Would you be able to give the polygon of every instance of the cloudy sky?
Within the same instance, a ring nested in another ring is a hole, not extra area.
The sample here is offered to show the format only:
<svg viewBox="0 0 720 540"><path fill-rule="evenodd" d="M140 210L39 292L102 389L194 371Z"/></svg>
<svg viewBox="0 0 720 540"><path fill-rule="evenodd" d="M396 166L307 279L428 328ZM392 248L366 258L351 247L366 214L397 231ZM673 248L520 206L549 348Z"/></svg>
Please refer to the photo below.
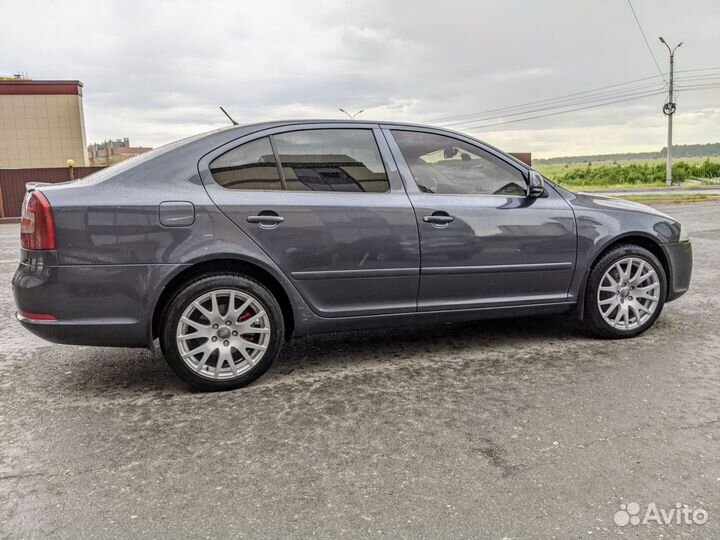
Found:
<svg viewBox="0 0 720 540"><path fill-rule="evenodd" d="M306 117L340 118L338 107L365 111L360 118L436 123L471 133L508 151L532 151L536 157L661 149L666 139L666 121L661 112L663 83L626 0L478 1L262 1L190 2L34 1L0 0L3 24L0 34L0 75L26 71L33 79L78 79L84 82L84 101L88 142L128 136L134 145L156 146L228 123L216 107L222 103L241 123L255 120ZM656 37L662 34L669 42L685 41L676 56L677 78L681 86L696 86L679 90L674 143L720 142L720 84L720 3L716 0L632 0L660 67L666 72L669 53ZM583 110L547 116L570 108ZM594 106L609 100L617 102L600 108ZM560 101L544 101L570 95Z"/></svg>

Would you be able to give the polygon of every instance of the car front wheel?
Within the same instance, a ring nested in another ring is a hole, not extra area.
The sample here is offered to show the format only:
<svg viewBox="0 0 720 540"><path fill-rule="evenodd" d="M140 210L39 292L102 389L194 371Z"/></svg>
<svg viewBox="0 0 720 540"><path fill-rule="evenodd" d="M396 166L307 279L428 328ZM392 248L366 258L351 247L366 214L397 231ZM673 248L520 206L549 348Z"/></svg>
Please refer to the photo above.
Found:
<svg viewBox="0 0 720 540"><path fill-rule="evenodd" d="M194 387L201 390L225 390L241 387L255 380L269 368L281 348L284 334L284 327L281 309L274 297L262 284L245 276L234 274L215 274L205 276L188 285L175 296L166 310L162 321L161 342L163 353L170 366L177 375Z"/></svg>
<svg viewBox="0 0 720 540"><path fill-rule="evenodd" d="M616 247L601 257L592 268L586 289L585 304L585 326L591 333L604 338L626 338L636 336L648 329L655 321L662 311L667 293L667 280L664 268L656 256L646 249L636 245L628 244Z"/></svg>

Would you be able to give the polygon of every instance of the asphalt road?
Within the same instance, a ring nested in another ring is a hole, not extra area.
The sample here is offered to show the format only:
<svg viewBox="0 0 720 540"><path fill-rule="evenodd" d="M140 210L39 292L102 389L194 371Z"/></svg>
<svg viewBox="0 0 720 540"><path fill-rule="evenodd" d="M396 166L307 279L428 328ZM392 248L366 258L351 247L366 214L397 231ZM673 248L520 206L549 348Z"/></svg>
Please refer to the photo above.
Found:
<svg viewBox="0 0 720 540"><path fill-rule="evenodd" d="M720 273L720 205L699 204L667 208L689 227L697 256L691 292L667 307L653 329L636 340L602 341L585 338L570 320L552 317L320 336L293 341L267 375L245 390L214 394L193 393L177 381L158 354L146 351L49 345L25 332L15 321L9 283L18 257L17 226L0 226L0 315L4 326L0 356L0 536L70 538L192 538L310 537L467 538L720 537ZM679 502L708 512L705 525L615 525L614 514L631 501L669 511Z"/></svg>

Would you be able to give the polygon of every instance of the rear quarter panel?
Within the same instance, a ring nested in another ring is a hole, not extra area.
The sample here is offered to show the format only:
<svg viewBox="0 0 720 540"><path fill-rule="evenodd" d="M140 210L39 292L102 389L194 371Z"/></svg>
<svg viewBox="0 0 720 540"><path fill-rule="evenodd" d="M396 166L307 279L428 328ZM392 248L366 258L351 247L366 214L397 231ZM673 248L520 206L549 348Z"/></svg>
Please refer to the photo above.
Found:
<svg viewBox="0 0 720 540"><path fill-rule="evenodd" d="M293 306L296 328L300 331L309 311L295 289L273 262L210 201L198 175L197 160L207 151L239 134L224 132L170 152L137 166L125 169L107 178L89 178L73 183L41 188L52 206L56 229L57 250L55 263L56 289L46 286L37 290L51 293L56 312L61 316L91 318L124 317L135 318L149 337L154 307L165 286L179 273L193 264L212 259L228 258L252 262L267 271L283 286ZM168 227L160 223L159 204L168 201L186 201L194 206L195 220L190 226Z"/></svg>

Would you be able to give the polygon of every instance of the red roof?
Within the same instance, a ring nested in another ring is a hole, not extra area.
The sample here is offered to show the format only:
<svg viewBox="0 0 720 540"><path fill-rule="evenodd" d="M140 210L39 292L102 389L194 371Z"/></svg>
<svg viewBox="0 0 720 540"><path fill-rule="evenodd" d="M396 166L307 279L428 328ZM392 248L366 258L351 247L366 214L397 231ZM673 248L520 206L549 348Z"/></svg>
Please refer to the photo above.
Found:
<svg viewBox="0 0 720 540"><path fill-rule="evenodd" d="M77 95L82 96L82 92L83 82L76 80L36 80L8 79L6 80L0 80L0 95Z"/></svg>

